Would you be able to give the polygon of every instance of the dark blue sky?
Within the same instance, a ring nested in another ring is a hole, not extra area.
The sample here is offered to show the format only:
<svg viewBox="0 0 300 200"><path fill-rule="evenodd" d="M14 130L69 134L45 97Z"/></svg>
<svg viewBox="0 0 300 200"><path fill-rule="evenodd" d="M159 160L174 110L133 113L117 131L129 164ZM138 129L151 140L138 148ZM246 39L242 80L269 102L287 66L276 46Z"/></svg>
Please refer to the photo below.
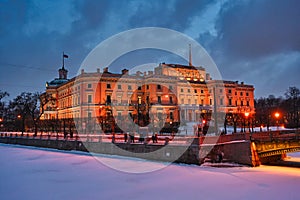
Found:
<svg viewBox="0 0 300 200"><path fill-rule="evenodd" d="M57 77L57 71L61 66L61 55L64 50L69 56L65 63L71 77L75 75L82 61L92 49L102 41L115 34L129 29L149 26L169 28L184 33L198 41L209 53L216 63L224 79L229 80L237 80L254 85L256 89L255 93L256 97L267 96L272 93L277 96L284 95L285 90L290 86L300 87L300 0L243 0L239 1L222 0L201 0L143 1L137 0L94 1L90 0L72 1L36 0L18 1L0 0L0 90L10 92L12 97L23 91L43 91L45 87L45 82ZM126 64L120 67L120 71Z"/></svg>

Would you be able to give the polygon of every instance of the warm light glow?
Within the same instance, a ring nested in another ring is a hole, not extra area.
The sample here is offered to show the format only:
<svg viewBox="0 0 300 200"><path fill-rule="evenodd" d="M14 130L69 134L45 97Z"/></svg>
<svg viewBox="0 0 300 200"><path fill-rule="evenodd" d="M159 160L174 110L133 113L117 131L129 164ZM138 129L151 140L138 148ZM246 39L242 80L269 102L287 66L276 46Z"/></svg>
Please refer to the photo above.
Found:
<svg viewBox="0 0 300 200"><path fill-rule="evenodd" d="M21 117L21 115L19 115L16 117L20 119Z"/></svg>
<svg viewBox="0 0 300 200"><path fill-rule="evenodd" d="M101 104L100 108L102 109L103 107Z"/></svg>
<svg viewBox="0 0 300 200"><path fill-rule="evenodd" d="M262 125L259 127L264 128L264 126Z"/></svg>
<svg viewBox="0 0 300 200"><path fill-rule="evenodd" d="M276 118L279 118L280 116L281 115L277 112L274 114Z"/></svg>
<svg viewBox="0 0 300 200"><path fill-rule="evenodd" d="M285 129L285 126L283 125L280 127L283 129Z"/></svg>
<svg viewBox="0 0 300 200"><path fill-rule="evenodd" d="M245 112L245 117L248 117L249 115L249 113L247 112Z"/></svg>
<svg viewBox="0 0 300 200"><path fill-rule="evenodd" d="M204 120L201 122L204 124L207 122Z"/></svg>
<svg viewBox="0 0 300 200"><path fill-rule="evenodd" d="M4 121L2 120L4 119L0 118L0 122Z"/></svg>
<svg viewBox="0 0 300 200"><path fill-rule="evenodd" d="M170 96L166 95L164 96L167 98Z"/></svg>

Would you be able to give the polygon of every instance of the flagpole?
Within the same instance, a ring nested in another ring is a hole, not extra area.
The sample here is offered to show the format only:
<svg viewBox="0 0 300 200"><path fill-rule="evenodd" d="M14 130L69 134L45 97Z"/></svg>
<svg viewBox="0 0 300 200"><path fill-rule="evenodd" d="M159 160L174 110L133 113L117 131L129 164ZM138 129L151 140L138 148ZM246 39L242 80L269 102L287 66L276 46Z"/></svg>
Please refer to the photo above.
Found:
<svg viewBox="0 0 300 200"><path fill-rule="evenodd" d="M63 53L63 57L62 55L63 59L63 64L62 69L64 69L64 51Z"/></svg>

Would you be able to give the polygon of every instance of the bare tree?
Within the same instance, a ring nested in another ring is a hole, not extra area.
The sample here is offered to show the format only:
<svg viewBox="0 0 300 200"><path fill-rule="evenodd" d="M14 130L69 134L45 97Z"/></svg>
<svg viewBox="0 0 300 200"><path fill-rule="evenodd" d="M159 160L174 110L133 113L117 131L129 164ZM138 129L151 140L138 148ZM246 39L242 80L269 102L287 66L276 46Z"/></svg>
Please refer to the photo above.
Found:
<svg viewBox="0 0 300 200"><path fill-rule="evenodd" d="M287 100L292 106L289 110L291 114L291 119L293 123L294 126L298 127L299 125L299 104L300 90L296 87L289 87L285 94Z"/></svg>
<svg viewBox="0 0 300 200"><path fill-rule="evenodd" d="M50 101L54 101L53 97L50 95L37 93L33 93L23 92L14 99L11 103L12 107L18 112L21 118L22 122L22 134L23 134L25 127L25 122L26 116L30 116L33 122L34 126L34 134L36 137L38 130L38 123L41 117L44 112L44 108L46 104Z"/></svg>

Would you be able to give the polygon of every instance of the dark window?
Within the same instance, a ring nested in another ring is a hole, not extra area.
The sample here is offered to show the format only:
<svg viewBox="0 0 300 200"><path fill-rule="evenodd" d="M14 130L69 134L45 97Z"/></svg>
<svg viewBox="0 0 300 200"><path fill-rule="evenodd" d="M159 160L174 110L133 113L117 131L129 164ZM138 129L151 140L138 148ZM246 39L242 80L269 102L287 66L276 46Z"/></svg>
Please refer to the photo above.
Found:
<svg viewBox="0 0 300 200"><path fill-rule="evenodd" d="M183 88L181 88L181 92L184 92Z"/></svg>
<svg viewBox="0 0 300 200"><path fill-rule="evenodd" d="M170 119L173 120L174 119L173 114L173 112L170 112Z"/></svg>
<svg viewBox="0 0 300 200"><path fill-rule="evenodd" d="M220 90L219 90L221 94L223 91L221 88Z"/></svg>
<svg viewBox="0 0 300 200"><path fill-rule="evenodd" d="M197 89L195 89L194 92L197 93Z"/></svg>
<svg viewBox="0 0 300 200"><path fill-rule="evenodd" d="M230 93L231 95L232 91L231 88L230 90L229 88L228 93Z"/></svg>
<svg viewBox="0 0 300 200"><path fill-rule="evenodd" d="M190 93L190 89L188 89L187 92Z"/></svg>
<svg viewBox="0 0 300 200"><path fill-rule="evenodd" d="M243 92L240 92L240 96L243 96Z"/></svg>
<svg viewBox="0 0 300 200"><path fill-rule="evenodd" d="M246 96L249 96L249 94L250 93L246 92Z"/></svg>
<svg viewBox="0 0 300 200"><path fill-rule="evenodd" d="M201 90L202 95L204 92L204 90Z"/></svg>
<svg viewBox="0 0 300 200"><path fill-rule="evenodd" d="M241 105L242 107L244 103L242 102L244 101L241 101Z"/></svg>
<svg viewBox="0 0 300 200"><path fill-rule="evenodd" d="M141 90L142 89L141 86L138 86L138 90Z"/></svg>
<svg viewBox="0 0 300 200"><path fill-rule="evenodd" d="M251 105L250 104L248 100L247 102L247 106Z"/></svg>
<svg viewBox="0 0 300 200"><path fill-rule="evenodd" d="M122 89L121 85L118 85L118 89Z"/></svg>
<svg viewBox="0 0 300 200"><path fill-rule="evenodd" d="M223 99L221 97L220 101L220 105L223 105Z"/></svg>
<svg viewBox="0 0 300 200"><path fill-rule="evenodd" d="M128 85L128 90L132 90L132 89L131 85Z"/></svg>
<svg viewBox="0 0 300 200"><path fill-rule="evenodd" d="M149 96L146 96L146 101L148 105L149 103Z"/></svg>
<svg viewBox="0 0 300 200"><path fill-rule="evenodd" d="M160 90L161 89L161 85L157 85L157 89Z"/></svg>
<svg viewBox="0 0 300 200"><path fill-rule="evenodd" d="M92 84L88 84L87 87L88 88L92 88Z"/></svg>
<svg viewBox="0 0 300 200"><path fill-rule="evenodd" d="M109 84L107 84L107 88L110 89L111 87L111 85Z"/></svg>
<svg viewBox="0 0 300 200"><path fill-rule="evenodd" d="M158 96L158 101L157 99L158 103L161 103L161 98L162 97Z"/></svg>
<svg viewBox="0 0 300 200"><path fill-rule="evenodd" d="M173 88L171 84L169 87L169 90L173 90Z"/></svg>
<svg viewBox="0 0 300 200"><path fill-rule="evenodd" d="M92 103L92 95L88 95L88 103Z"/></svg>
<svg viewBox="0 0 300 200"><path fill-rule="evenodd" d="M173 100L171 96L169 97L169 101L172 105L173 101Z"/></svg>
<svg viewBox="0 0 300 200"><path fill-rule="evenodd" d="M146 85L146 89L148 90L149 89L149 85Z"/></svg>
<svg viewBox="0 0 300 200"><path fill-rule="evenodd" d="M229 99L229 104L231 107L232 103L232 99Z"/></svg>
<svg viewBox="0 0 300 200"><path fill-rule="evenodd" d="M109 95L107 95L106 102L107 104L111 104L111 96Z"/></svg>

